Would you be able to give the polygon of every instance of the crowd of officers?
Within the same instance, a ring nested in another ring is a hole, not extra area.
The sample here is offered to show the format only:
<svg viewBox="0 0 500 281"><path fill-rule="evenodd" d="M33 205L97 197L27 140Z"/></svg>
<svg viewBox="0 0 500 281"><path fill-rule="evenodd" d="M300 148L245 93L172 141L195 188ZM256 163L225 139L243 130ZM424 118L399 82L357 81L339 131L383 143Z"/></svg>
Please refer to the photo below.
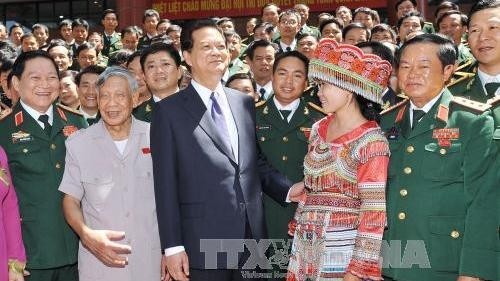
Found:
<svg viewBox="0 0 500 281"><path fill-rule="evenodd" d="M21 25L13 24L8 31L0 24L0 75L3 92L1 101L0 122L0 144L8 153L14 184L18 193L24 241L27 253L27 269L33 272L57 270L61 280L73 280L77 259L77 238L65 221L59 203L62 195L57 191L64 169L66 133L57 133L54 123L71 124L79 128L94 124L99 118L95 84L98 76L108 66L118 65L128 69L138 81L140 97L133 113L136 119L150 122L155 103L190 85L189 67L183 62L181 40L182 27L160 17L157 11L151 9L144 12L142 27L128 26L117 33L118 15L114 10L105 10L101 20L103 32L91 32L85 19L64 20L60 21L58 39L49 40L48 28L42 24L34 24L31 33L24 33ZM231 18L213 18L224 33L231 60L221 82L255 98L256 105L256 141L271 164L293 181L300 181L303 176L303 160L307 150L307 139L312 125L324 116L317 93L318 87L312 82L298 86L301 91L287 91L287 85L278 83L280 72L273 68L275 57L281 53L297 51L311 59L320 38L333 38L337 41L358 46L368 53L373 53L393 64L394 74L384 96L380 114L395 114L394 119L409 100L399 89L397 78L398 65L395 59L398 49L406 41L422 33L439 33L453 41L458 54L452 77L446 84L452 95L463 97L450 103L475 115L493 116L495 129L492 138L500 148L500 1L490 0L487 7L467 15L452 1L443 1L437 8L434 23L425 22L420 14L415 0L399 0L395 7L398 19L395 28L383 23L375 10L363 6L354 10L339 5L333 13L319 13L316 26L309 25L309 8L304 4L296 4L293 9L282 11L274 2L263 5L261 19L251 18L246 24L246 34L238 34ZM433 218L421 217L418 205L432 200L432 191L426 194L416 191L419 185L431 185L437 181L452 183L460 180L467 163L449 168L445 163L469 151L460 151L459 143L441 148L411 141L392 151L391 167L407 175L419 173L401 186L393 186L399 195L388 197L388 209L397 205L388 215L393 224L399 224L398 229L414 229L401 234L385 233L401 239L412 239L424 220L430 234L423 237L427 251L444 260L433 274L416 271L399 275L397 270L388 274L396 280L453 280L448 277L466 273L489 280L497 279L498 268L488 267L490 259L498 259L498 195L494 193L496 205L484 211L483 222L467 221L467 208L479 203L472 193L479 193L479 187L458 191L442 183L435 190L458 214L445 216L437 211ZM58 98L54 102L52 133L38 139L37 121L31 120L23 109L24 102L19 73L10 73L18 54L40 49L47 51L58 67L60 84ZM287 238L287 225L294 213L295 205L284 207L265 196L264 201L269 238ZM497 236L491 243L488 233L480 250L461 249L464 239L477 238L492 228ZM466 255L479 256L477 267L461 268L461 260L465 265ZM498 170L476 176L499 183ZM388 138L399 138L393 127L387 126ZM19 130L36 136L13 139ZM404 161L411 153L417 155L410 164ZM434 253L431 247L439 247L444 253ZM461 130L476 130L481 134L481 128L461 128ZM474 161L483 162L481 155L475 155ZM489 159L491 165L498 165L498 160ZM35 280L45 280L42 273ZM420 167L423 160L428 167Z"/></svg>

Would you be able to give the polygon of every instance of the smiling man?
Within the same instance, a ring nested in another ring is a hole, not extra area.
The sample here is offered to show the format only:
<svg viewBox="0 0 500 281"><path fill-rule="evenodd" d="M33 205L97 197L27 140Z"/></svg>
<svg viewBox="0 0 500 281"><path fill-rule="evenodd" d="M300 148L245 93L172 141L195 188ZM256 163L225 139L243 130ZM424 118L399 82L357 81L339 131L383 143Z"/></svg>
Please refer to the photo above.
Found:
<svg viewBox="0 0 500 281"><path fill-rule="evenodd" d="M80 106L78 110L85 118L89 125L91 125L99 121L100 117L98 113L97 94L95 84L99 75L104 71L104 67L93 65L84 69L75 77L75 81L77 85L77 90L80 101Z"/></svg>
<svg viewBox="0 0 500 281"><path fill-rule="evenodd" d="M57 67L51 57L44 51L33 51L20 54L12 68L12 86L20 95L20 100L13 109L11 114L0 122L0 145L6 150L20 207L22 232L28 261L27 269L30 273L29 281L78 281L77 260L78 238L65 221L61 208L61 193L57 190L64 170L66 149L64 143L67 137L79 129L87 125L82 116L54 103L59 94L59 79Z"/></svg>
<svg viewBox="0 0 500 281"><path fill-rule="evenodd" d="M496 191L499 182L485 180L484 176L493 168L496 148L493 143L493 120L489 114L487 105L452 96L445 85L455 69L456 49L452 41L439 35L423 34L408 40L401 48L397 58L397 72L399 87L410 98L382 112L381 127L386 133L391 150L387 186L387 210L388 226L383 235L390 248L383 259L389 266L384 267L385 280L418 281L451 281L496 280L498 264L495 250L498 242L498 216Z"/></svg>
<svg viewBox="0 0 500 281"><path fill-rule="evenodd" d="M137 119L148 122L151 122L152 113L156 103L167 97L176 93L179 91L179 81L182 76L182 71L180 66L181 62L181 58L178 52L171 44L159 43L154 43L143 51L140 58L140 63L146 84L152 95L152 97L134 109L134 115Z"/></svg>
<svg viewBox="0 0 500 281"><path fill-rule="evenodd" d="M255 106L252 98L239 92L222 86L221 79L227 66L229 54L223 32L211 21L196 21L190 29L183 29L181 42L185 60L192 70L192 80L187 88L161 101L156 105L151 126L151 144L157 212L161 243L164 250L169 274L176 280L204 281L209 280L227 281L234 280L247 280L242 275L243 256L238 254L232 258L217 254L213 249L228 239L260 239L265 237L264 219L261 195L263 191L278 201L284 204L291 183L259 157L255 140ZM293 201L304 192L300 184L291 188L290 197Z"/></svg>
<svg viewBox="0 0 500 281"><path fill-rule="evenodd" d="M273 83L274 95L266 101L257 103L256 116L257 141L262 152L274 167L294 182L300 181L304 178L303 165L304 157L307 151L309 133L313 123L325 116L316 110L317 106L313 106L305 101L301 97L307 85L307 79L309 59L297 51L290 51L277 56L273 69ZM296 203L284 206L269 196L264 195L264 209L269 239L281 239L288 242L288 223L292 220L296 207ZM272 276L284 276L286 272L280 272L279 268L275 268ZM279 265L286 268L287 263ZM279 251L289 250L284 247Z"/></svg>

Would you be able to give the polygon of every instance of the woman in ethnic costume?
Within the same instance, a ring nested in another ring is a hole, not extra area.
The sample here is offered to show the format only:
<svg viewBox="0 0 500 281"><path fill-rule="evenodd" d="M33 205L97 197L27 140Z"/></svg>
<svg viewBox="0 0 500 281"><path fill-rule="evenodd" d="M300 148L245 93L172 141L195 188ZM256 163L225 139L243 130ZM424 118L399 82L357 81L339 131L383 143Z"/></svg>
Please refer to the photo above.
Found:
<svg viewBox="0 0 500 281"><path fill-rule="evenodd" d="M380 252L383 231L386 224L385 199L385 188L389 155L388 142L377 123L382 94L387 85L391 72L391 64L374 55L365 54L356 46L339 44L331 39L324 39L319 44L309 65L309 78L316 81L320 86L319 95L323 110L330 114L313 125L309 141L309 149L304 161L304 180L307 191L304 201L300 202L294 218L290 225L290 234L294 236L287 277L287 281L318 280L382 280Z"/></svg>

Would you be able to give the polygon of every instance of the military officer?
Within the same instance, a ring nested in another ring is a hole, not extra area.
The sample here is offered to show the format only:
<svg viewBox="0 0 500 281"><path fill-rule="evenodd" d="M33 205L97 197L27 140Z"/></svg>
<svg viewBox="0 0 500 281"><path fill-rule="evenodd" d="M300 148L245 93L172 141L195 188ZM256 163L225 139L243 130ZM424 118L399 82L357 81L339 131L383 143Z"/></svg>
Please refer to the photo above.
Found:
<svg viewBox="0 0 500 281"><path fill-rule="evenodd" d="M65 281L78 280L77 263L78 238L65 221L61 208L62 194L57 190L64 171L65 155L65 139L77 130L87 125L82 116L54 103L59 93L59 82L57 66L51 57L44 51L34 51L20 54L12 69L13 76L12 85L20 93L20 101L13 109L12 113L0 122L0 144L8 154L10 167L19 200L20 211L22 219L22 232L27 254L27 268L30 273L29 281Z"/></svg>
<svg viewBox="0 0 500 281"><path fill-rule="evenodd" d="M298 12L301 18L300 26L301 26L297 36L299 36L303 34L311 34L317 38L320 38L320 33L318 28L314 26L310 26L306 24L309 18L309 12L310 8L305 4L301 3L294 5L294 10Z"/></svg>
<svg viewBox="0 0 500 281"><path fill-rule="evenodd" d="M152 9L148 9L144 11L143 20L143 25L144 35L140 38L138 43L137 50L142 50L150 46L152 38L158 35L157 28L156 30L157 25L160 20L160 16L158 12L156 10Z"/></svg>
<svg viewBox="0 0 500 281"><path fill-rule="evenodd" d="M500 31L498 27L500 20L500 1L496 0L484 0L476 3L472 8L469 15L469 34L468 38L469 46L477 62L477 72L473 74L450 87L450 91L455 95L466 97L476 101L483 102L500 95L500 49L497 44L500 44Z"/></svg>
<svg viewBox="0 0 500 281"><path fill-rule="evenodd" d="M133 113L134 117L142 121L151 122L152 114L155 103L179 91L179 82L182 77L181 58L178 52L171 44L159 43L155 43L145 49L141 55L140 61L146 84L153 96L134 109Z"/></svg>
<svg viewBox="0 0 500 281"><path fill-rule="evenodd" d="M396 280L459 281L484 279L496 280L497 264L495 249L498 234L494 190L494 182L483 182L482 176L488 172L492 165L496 148L492 143L493 121L487 110L488 105L452 96L444 85L453 72L457 53L452 41L435 34L422 34L411 39L402 46L397 60L399 85L409 98L382 113L381 126L386 133L391 149L387 186L387 203L388 225L383 237L392 249L385 253L384 260L389 265L384 267L385 280ZM401 251L392 251L399 246Z"/></svg>
<svg viewBox="0 0 500 281"><path fill-rule="evenodd" d="M116 12L112 9L106 9L103 13L101 20L101 24L102 24L104 28L103 37L102 35L103 48L100 53L104 56L109 57L110 54L122 48L121 38L121 34L115 31L118 25L118 16Z"/></svg>
<svg viewBox="0 0 500 281"><path fill-rule="evenodd" d="M257 140L262 152L274 167L294 182L301 181L303 177L303 162L307 149L307 141L312 124L324 116L315 105L307 103L300 98L307 84L308 59L297 51L290 51L277 56L273 70L273 80L274 96L267 100L258 103L256 113ZM266 195L264 196L265 215L269 239L288 239L287 231L289 222L293 217L296 207L295 203L284 207ZM278 243L277 247L282 246Z"/></svg>

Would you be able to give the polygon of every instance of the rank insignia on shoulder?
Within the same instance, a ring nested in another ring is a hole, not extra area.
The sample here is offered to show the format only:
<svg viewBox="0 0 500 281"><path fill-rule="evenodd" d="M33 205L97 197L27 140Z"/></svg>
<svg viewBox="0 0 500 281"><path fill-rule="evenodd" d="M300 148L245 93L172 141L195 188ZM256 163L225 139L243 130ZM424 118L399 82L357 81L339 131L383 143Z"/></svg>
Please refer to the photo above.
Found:
<svg viewBox="0 0 500 281"><path fill-rule="evenodd" d="M323 109L323 108L317 105L312 102L308 102L307 105L313 109L317 111L323 113L321 114L327 115L327 114Z"/></svg>
<svg viewBox="0 0 500 281"><path fill-rule="evenodd" d="M311 128L307 127L300 127L300 131L302 131L307 139L309 139L310 138Z"/></svg>
<svg viewBox="0 0 500 281"><path fill-rule="evenodd" d="M25 132L21 131L17 131L19 132L13 132L11 136L13 145L14 144L19 143L28 142L33 140L33 138L30 133Z"/></svg>
<svg viewBox="0 0 500 281"><path fill-rule="evenodd" d="M488 104L494 107L495 106L499 104L500 104L500 96L495 96L494 98L488 99L487 104Z"/></svg>
<svg viewBox="0 0 500 281"><path fill-rule="evenodd" d="M67 106L60 103L57 103L58 109L61 108L72 113L76 114L80 116L82 116L84 115L80 112L79 111ZM65 116L63 111L59 111L60 116L66 121ZM63 116L64 114L64 118Z"/></svg>
<svg viewBox="0 0 500 281"><path fill-rule="evenodd" d="M386 109L380 112L380 115L382 115L392 111L397 108L401 106L406 104L409 100L408 98L403 98L405 99L401 101L390 107L389 107Z"/></svg>
<svg viewBox="0 0 500 281"><path fill-rule="evenodd" d="M259 101L255 103L255 107L257 108L265 104L267 102L264 100L260 100L262 101Z"/></svg>
<svg viewBox="0 0 500 281"><path fill-rule="evenodd" d="M486 104L468 99L462 97L454 96L451 101L457 104L472 110L478 113L482 113L486 111L491 108L491 104Z"/></svg>
<svg viewBox="0 0 500 281"><path fill-rule="evenodd" d="M263 111L263 115L264 113L265 115L269 113L268 111L269 111L268 107L266 107L268 106L264 107Z"/></svg>

